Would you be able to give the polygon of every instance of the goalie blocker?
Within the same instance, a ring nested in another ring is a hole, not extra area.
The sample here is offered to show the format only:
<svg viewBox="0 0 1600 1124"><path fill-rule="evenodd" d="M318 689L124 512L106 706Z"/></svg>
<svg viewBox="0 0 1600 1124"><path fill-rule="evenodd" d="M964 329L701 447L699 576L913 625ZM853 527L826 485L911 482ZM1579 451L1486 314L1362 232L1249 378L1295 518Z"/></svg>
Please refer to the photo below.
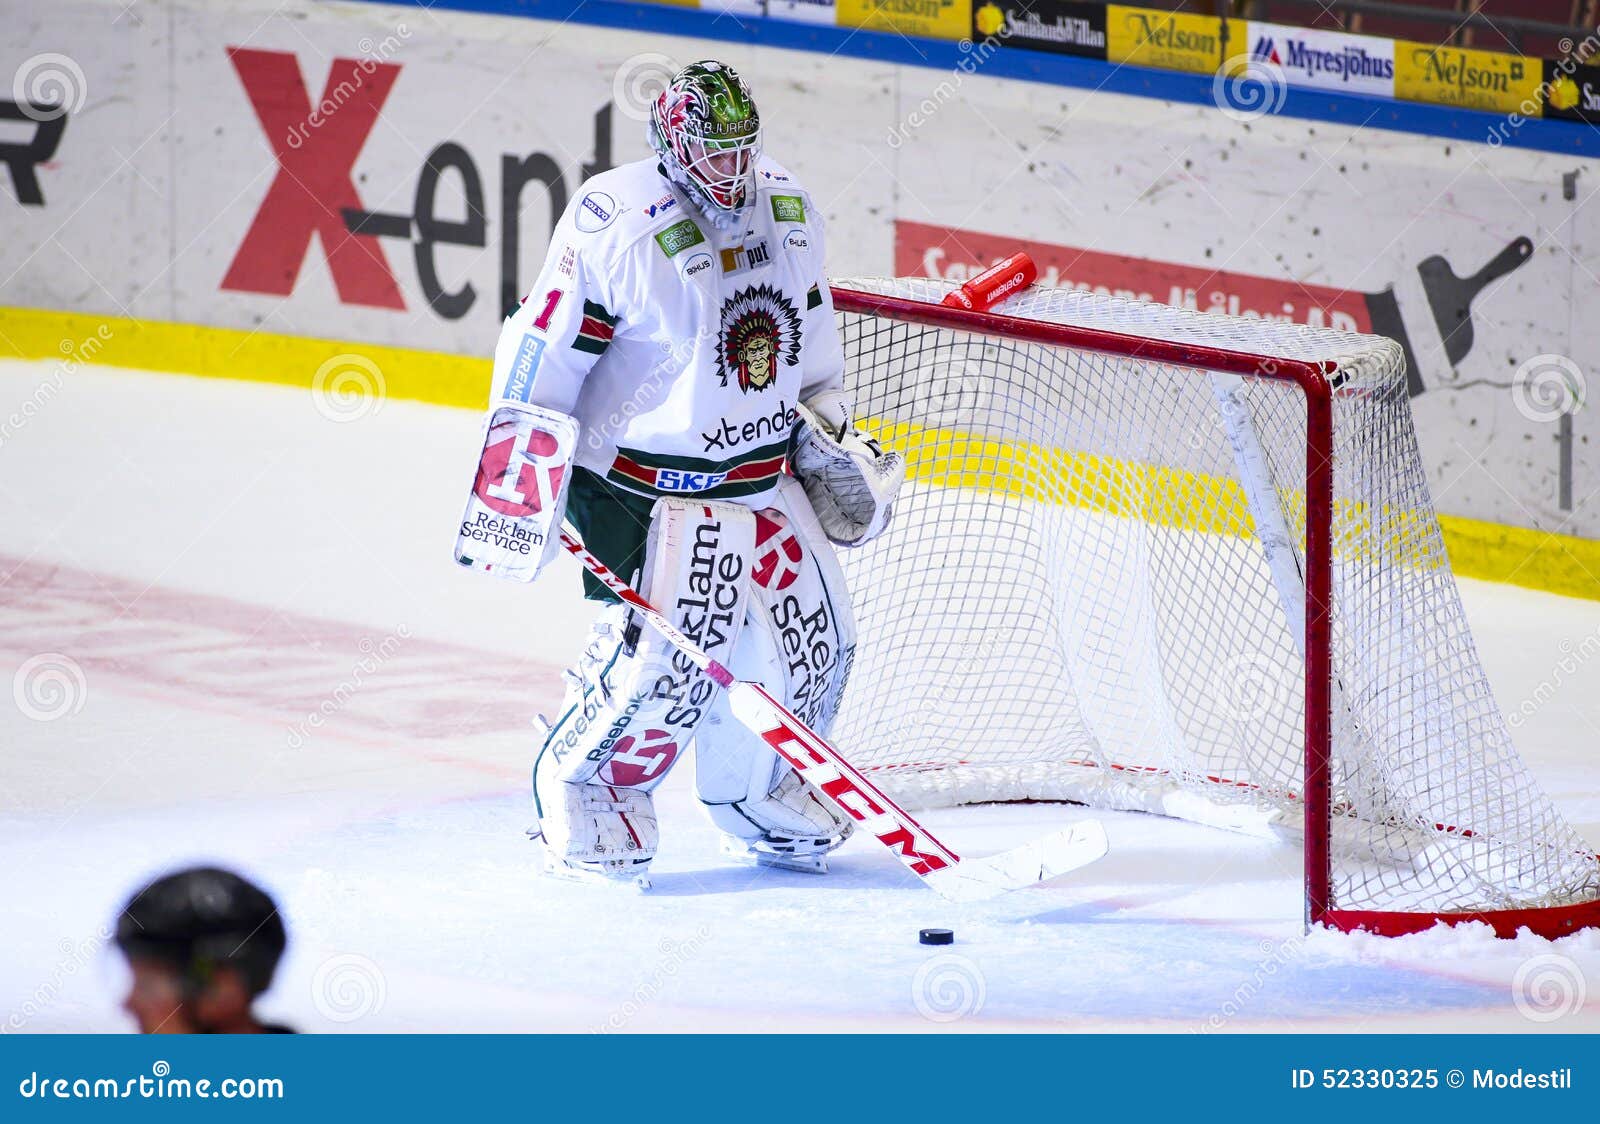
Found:
<svg viewBox="0 0 1600 1124"><path fill-rule="evenodd" d="M467 506L458 533L454 557L459 564L520 582L531 582L555 554L578 435L578 423L569 416L536 406L499 404L489 419Z"/></svg>

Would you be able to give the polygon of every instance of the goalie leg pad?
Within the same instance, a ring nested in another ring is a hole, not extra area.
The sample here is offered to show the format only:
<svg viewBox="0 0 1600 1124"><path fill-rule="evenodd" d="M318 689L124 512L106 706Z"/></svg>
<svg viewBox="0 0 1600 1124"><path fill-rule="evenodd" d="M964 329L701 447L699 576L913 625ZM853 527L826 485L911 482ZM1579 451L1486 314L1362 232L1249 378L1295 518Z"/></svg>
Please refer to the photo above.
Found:
<svg viewBox="0 0 1600 1124"><path fill-rule="evenodd" d="M560 802L560 813L542 817L536 834L544 849L546 870L560 874L576 873L606 880L635 880L643 878L658 849L659 833L651 793L606 785L557 782L547 785L547 797Z"/></svg>
<svg viewBox="0 0 1600 1124"><path fill-rule="evenodd" d="M721 690L665 638L632 618L624 606L613 605L599 613L585 654L567 674L568 690L562 713L549 732L540 756L546 774L561 782L595 782L646 791L661 782L704 719ZM727 661L741 632L747 611L748 572L755 531L755 515L739 505L662 499L654 505L640 590L713 657Z"/></svg>
<svg viewBox="0 0 1600 1124"><path fill-rule="evenodd" d="M566 673L567 694L559 718L549 726L533 772L533 792L539 832L559 862L595 863L632 837L643 853L654 854L654 815L628 809L633 793L647 794L664 779L707 716L721 689L654 630L633 619L626 607L616 603L599 612L583 657ZM641 591L713 655L728 660L747 614L749 560L754 543L755 515L738 505L663 499L653 507ZM649 832L638 830L647 818Z"/></svg>
<svg viewBox="0 0 1600 1124"><path fill-rule="evenodd" d="M772 507L756 513L756 546L752 570L750 617L730 668L738 678L760 681L809 726L826 735L837 714L855 651L856 634L842 572L798 482L787 478L780 482ZM720 696L696 738L696 786L700 797L718 828L764 854L795 854L830 850L848 838L852 825L826 799L819 796L769 747L754 737L732 716Z"/></svg>

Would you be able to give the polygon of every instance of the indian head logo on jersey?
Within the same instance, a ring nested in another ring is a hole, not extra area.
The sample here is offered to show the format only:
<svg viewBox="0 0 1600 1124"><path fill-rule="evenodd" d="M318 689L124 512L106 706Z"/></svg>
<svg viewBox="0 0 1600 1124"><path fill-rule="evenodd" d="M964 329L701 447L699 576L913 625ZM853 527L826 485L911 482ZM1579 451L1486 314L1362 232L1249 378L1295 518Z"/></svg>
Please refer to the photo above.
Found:
<svg viewBox="0 0 1600 1124"><path fill-rule="evenodd" d="M774 591L786 590L800 575L800 564L803 558L803 548L798 538L781 513L774 509L764 509L756 512L756 546L751 577L762 588Z"/></svg>
<svg viewBox="0 0 1600 1124"><path fill-rule="evenodd" d="M744 393L763 390L776 383L779 365L794 366L798 361L800 350L800 320L794 305L782 292L770 285L760 283L741 290L725 303L722 314L722 331L718 356L719 385L728 386L731 378Z"/></svg>

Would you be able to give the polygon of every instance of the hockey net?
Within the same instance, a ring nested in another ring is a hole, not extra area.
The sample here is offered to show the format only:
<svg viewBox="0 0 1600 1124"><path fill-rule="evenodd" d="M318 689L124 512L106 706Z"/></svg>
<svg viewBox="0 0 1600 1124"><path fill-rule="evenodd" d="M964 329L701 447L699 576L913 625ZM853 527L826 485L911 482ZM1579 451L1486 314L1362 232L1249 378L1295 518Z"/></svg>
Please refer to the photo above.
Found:
<svg viewBox="0 0 1600 1124"><path fill-rule="evenodd" d="M896 798L919 807L988 801L1061 800L1166 814L1243 831L1304 835L1309 920L1397 933L1468 916L1554 934L1600 921L1600 861L1544 795L1517 754L1479 662L1444 548L1411 421L1402 352L1391 340L1299 325L1215 316L1066 290L1030 289L986 315L938 306L950 284L905 279L845 281L833 287L860 424L908 458L908 477L889 534L844 556L860 639L836 733L841 745Z"/></svg>

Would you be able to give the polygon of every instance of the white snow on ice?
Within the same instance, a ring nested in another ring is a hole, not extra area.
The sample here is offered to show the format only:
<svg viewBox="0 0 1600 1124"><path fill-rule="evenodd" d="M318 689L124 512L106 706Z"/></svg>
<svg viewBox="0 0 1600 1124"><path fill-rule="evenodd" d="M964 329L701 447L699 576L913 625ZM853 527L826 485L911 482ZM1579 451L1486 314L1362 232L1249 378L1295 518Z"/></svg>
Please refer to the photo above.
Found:
<svg viewBox="0 0 1600 1124"><path fill-rule="evenodd" d="M558 668L574 653L590 615L568 561L529 590L457 570L448 554L479 430L475 414L398 401L341 424L322 416L310 395L293 389L101 369L61 376L47 363L0 362L0 890L8 917L0 937L0 1028L33 1031L128 1029L117 1007L118 966L103 937L128 891L155 872L195 859L236 865L271 887L286 913L292 949L263 1009L308 1030L1312 1029L1325 1030L1600 1030L1600 934L1500 942L1470 927L1395 940L1300 931L1299 852L1285 845L1146 816L1103 813L1113 854L1073 877L982 905L951 906L929 893L869 838L851 841L825 878L728 866L692 797L688 764L658 794L664 838L653 890L645 896L541 880L526 839L533 714L559 698ZM1541 783L1590 843L1600 841L1600 658L1571 658L1600 644L1600 604L1464 581L1469 614L1498 699L1508 711L1553 682L1517 738ZM927 821L965 852L998 850L1089 812L1064 806L993 806L928 813ZM952 949L919 946L918 927L955 928Z"/></svg>

